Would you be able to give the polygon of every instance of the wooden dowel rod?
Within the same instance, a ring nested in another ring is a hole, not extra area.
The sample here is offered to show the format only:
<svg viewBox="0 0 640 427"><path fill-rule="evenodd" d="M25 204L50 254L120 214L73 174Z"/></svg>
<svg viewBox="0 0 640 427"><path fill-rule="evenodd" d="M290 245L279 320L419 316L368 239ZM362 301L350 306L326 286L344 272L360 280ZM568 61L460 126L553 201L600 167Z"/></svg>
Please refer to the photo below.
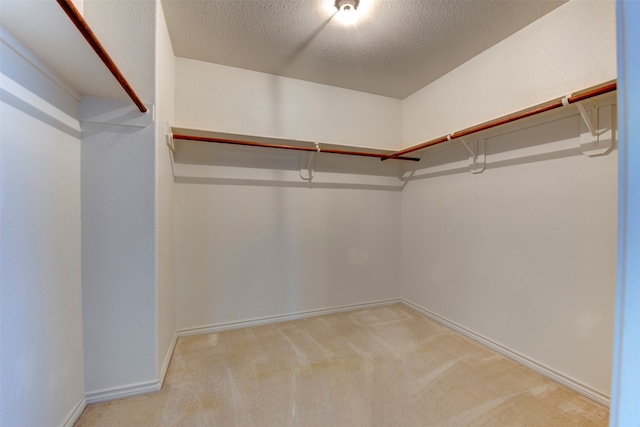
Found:
<svg viewBox="0 0 640 427"><path fill-rule="evenodd" d="M102 61L142 113L147 113L147 108L143 103L117 66L75 6L73 4L71 0L57 0L58 3L80 32Z"/></svg>
<svg viewBox="0 0 640 427"><path fill-rule="evenodd" d="M392 159L416 151L475 133L513 122L564 106L563 99L561 98L531 109L524 110L456 132L404 149L387 156L383 156L381 160ZM617 83L611 83L605 85L584 91L576 95L567 98L567 103L571 104L613 91L617 89Z"/></svg>
<svg viewBox="0 0 640 427"><path fill-rule="evenodd" d="M313 152L319 151L314 147L296 146L281 144L264 143L258 142L220 138L216 138L177 134L173 134L173 138L181 140L237 145L258 147L291 150ZM380 158L388 157L390 154L374 153L359 151L335 149L330 149L320 148L319 152L324 153L369 157ZM413 161L418 161L421 159L413 157L398 156L393 159Z"/></svg>

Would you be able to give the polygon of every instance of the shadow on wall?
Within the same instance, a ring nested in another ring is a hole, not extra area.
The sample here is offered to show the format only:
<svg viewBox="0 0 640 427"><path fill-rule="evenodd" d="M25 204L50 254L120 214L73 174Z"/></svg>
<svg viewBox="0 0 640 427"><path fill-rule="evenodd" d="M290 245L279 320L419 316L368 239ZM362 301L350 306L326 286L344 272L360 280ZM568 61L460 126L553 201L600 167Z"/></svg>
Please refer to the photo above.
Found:
<svg viewBox="0 0 640 427"><path fill-rule="evenodd" d="M52 86L48 77L25 60L13 46L12 38L2 29L0 36L0 79L0 100L30 116L55 128L75 138L80 138L80 126L77 118L78 114L78 94L71 94L65 89L56 85Z"/></svg>
<svg viewBox="0 0 640 427"><path fill-rule="evenodd" d="M267 187L271 188L276 187L286 188L335 189L368 190L401 191L403 187L398 179L398 185L393 185L354 183L334 183L311 181L302 181L298 182L270 180L252 179L218 178L212 177L176 177L175 182L179 184L198 184L221 185L253 186L256 187Z"/></svg>
<svg viewBox="0 0 640 427"><path fill-rule="evenodd" d="M38 102L30 103L8 91L1 87L0 92L0 101L17 109L39 121L47 124L75 138L80 139L81 133L77 120L67 115L52 105L47 103L43 99Z"/></svg>

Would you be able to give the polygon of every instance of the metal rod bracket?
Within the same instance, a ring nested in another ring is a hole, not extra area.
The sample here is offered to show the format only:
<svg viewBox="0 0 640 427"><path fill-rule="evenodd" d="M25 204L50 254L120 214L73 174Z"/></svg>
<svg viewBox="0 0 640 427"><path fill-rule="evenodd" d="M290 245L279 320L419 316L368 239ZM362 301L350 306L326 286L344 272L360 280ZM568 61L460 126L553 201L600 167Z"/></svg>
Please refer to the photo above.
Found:
<svg viewBox="0 0 640 427"><path fill-rule="evenodd" d="M612 149L614 140L613 125L613 105L599 106L597 102L579 102L575 104L581 116L580 129L580 149L582 153L588 156L596 156L606 154Z"/></svg>
<svg viewBox="0 0 640 427"><path fill-rule="evenodd" d="M463 138L459 138L460 140L463 144L472 157L474 162L477 162L478 158L477 154L471 149L467 143Z"/></svg>
<svg viewBox="0 0 640 427"><path fill-rule="evenodd" d="M307 171L306 175L302 172L305 170L301 165L300 172L300 176L303 180L311 182L313 178L313 174L315 165L315 157L316 153L320 153L321 149L319 143L315 141L314 145L316 150L311 152L308 156L308 159L306 164L306 171ZM301 154L300 159L302 165L303 161L304 154Z"/></svg>
<svg viewBox="0 0 640 427"><path fill-rule="evenodd" d="M594 109L596 113L594 115L595 127L592 121L592 115L586 111L584 107L583 102L577 102L576 105L583 121L586 126L593 137L597 138L597 134L596 129L597 125L598 113L597 115L598 108L596 103Z"/></svg>
<svg viewBox="0 0 640 427"><path fill-rule="evenodd" d="M477 174L483 172L486 164L485 159L485 139L472 141L474 142L469 143L462 138L458 138L463 145L469 153L469 171L474 174Z"/></svg>
<svg viewBox="0 0 640 427"><path fill-rule="evenodd" d="M485 141L484 139L473 141L471 145L473 149L461 138L462 142L470 153L469 162L469 171L474 174L480 173L484 171L486 165L485 148Z"/></svg>

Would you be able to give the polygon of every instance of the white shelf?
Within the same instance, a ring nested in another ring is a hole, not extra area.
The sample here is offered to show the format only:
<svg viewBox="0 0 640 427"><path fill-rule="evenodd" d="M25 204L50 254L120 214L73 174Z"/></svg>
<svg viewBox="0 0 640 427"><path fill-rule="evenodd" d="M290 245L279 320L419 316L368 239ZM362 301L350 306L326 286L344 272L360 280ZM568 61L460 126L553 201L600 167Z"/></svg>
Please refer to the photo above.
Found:
<svg viewBox="0 0 640 427"><path fill-rule="evenodd" d="M83 37L55 0L0 0L0 24L6 31L0 33L0 40L14 50L73 96L80 101L82 96L88 96L127 100L128 96ZM21 45L27 48L31 53L25 50Z"/></svg>

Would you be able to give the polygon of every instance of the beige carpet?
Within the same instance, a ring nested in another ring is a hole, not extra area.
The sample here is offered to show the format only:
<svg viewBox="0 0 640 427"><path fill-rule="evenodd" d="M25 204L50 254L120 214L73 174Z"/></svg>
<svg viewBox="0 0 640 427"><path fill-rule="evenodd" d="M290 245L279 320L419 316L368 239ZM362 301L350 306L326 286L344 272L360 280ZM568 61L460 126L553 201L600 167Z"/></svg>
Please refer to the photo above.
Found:
<svg viewBox="0 0 640 427"><path fill-rule="evenodd" d="M608 410L584 397L454 332L402 305L393 305L301 320L185 338L178 341L163 389L157 393L88 406L75 426L435 426L607 426Z"/></svg>

